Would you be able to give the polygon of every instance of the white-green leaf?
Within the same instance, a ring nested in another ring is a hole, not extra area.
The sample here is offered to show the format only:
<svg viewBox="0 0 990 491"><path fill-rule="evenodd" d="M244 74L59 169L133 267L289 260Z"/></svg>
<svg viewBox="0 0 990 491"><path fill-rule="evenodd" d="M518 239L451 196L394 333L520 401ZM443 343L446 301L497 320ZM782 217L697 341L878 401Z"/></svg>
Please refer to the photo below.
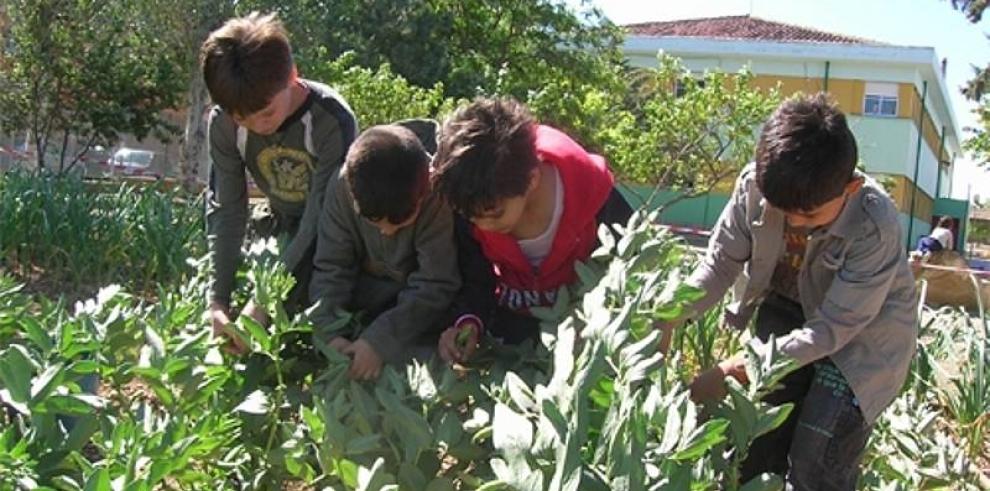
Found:
<svg viewBox="0 0 990 491"><path fill-rule="evenodd" d="M246 399L239 404L235 409L236 411L259 415L268 413L269 407L269 402L267 394L260 390L256 390L249 394Z"/></svg>

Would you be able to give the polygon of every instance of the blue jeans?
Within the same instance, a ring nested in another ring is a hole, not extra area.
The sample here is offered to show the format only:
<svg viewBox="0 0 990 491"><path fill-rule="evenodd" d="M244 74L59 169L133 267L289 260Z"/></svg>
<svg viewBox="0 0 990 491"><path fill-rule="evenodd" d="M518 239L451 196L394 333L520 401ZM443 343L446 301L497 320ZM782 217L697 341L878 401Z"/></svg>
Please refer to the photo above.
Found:
<svg viewBox="0 0 990 491"><path fill-rule="evenodd" d="M741 476L744 483L763 472L771 472L784 476L787 490L854 490L860 473L860 464L872 427L865 422L857 401L846 379L828 357L801 368L784 378L782 388L768 395L763 401L775 405L793 402L794 408L783 425L754 441L742 466ZM800 304L775 294L770 294L760 307L756 322L756 336L765 341L771 333L781 337L805 322Z"/></svg>

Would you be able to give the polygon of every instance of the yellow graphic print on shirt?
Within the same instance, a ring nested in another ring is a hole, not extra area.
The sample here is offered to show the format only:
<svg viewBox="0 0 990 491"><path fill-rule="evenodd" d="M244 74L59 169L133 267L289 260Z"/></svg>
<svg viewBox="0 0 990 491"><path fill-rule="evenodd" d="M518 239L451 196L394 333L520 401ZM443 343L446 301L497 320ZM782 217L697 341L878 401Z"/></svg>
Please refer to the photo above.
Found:
<svg viewBox="0 0 990 491"><path fill-rule="evenodd" d="M258 155L256 159L260 172L269 185L271 194L284 201L296 203L305 201L309 189L310 177L313 167L313 158L309 153L298 149L280 146L272 146L263 149Z"/></svg>
<svg viewBox="0 0 990 491"><path fill-rule="evenodd" d="M771 282L773 288L777 293L795 301L799 301L798 284L798 274L802 266L808 241L808 229L802 228L797 228L786 225L784 232L784 250L774 271Z"/></svg>

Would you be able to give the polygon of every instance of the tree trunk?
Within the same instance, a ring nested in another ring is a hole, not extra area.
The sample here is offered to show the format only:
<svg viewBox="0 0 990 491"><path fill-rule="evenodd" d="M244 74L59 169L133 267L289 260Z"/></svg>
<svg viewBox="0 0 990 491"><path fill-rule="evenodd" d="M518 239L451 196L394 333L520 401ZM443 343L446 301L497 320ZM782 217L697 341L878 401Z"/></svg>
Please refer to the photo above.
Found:
<svg viewBox="0 0 990 491"><path fill-rule="evenodd" d="M69 138L69 130L65 129L63 133L62 143L59 156L59 166L58 175L61 176L65 173L65 160L66 154Z"/></svg>
<svg viewBox="0 0 990 491"><path fill-rule="evenodd" d="M180 171L183 186L187 189L195 189L200 178L199 171L202 162L207 161L207 124L209 97L201 71L197 68L192 69L192 75L188 93L188 100L186 122L180 160Z"/></svg>

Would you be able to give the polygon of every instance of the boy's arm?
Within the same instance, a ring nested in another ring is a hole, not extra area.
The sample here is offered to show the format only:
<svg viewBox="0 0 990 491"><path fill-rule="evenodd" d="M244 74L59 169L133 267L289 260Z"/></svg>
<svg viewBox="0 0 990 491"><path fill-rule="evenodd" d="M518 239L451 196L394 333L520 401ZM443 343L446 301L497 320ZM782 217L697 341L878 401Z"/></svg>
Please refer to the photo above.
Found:
<svg viewBox="0 0 990 491"><path fill-rule="evenodd" d="M306 203L298 232L283 255L283 258L288 270L292 271L305 254L309 246L316 237L320 213L323 207L328 185L335 172L341 168L349 147L356 137L356 122L352 114L342 110L337 118L320 131L314 131L313 138L316 145L315 165L309 187Z"/></svg>
<svg viewBox="0 0 990 491"><path fill-rule="evenodd" d="M350 301L359 268L354 236L353 219L353 209L348 201L349 195L341 184L341 179L338 173L332 177L327 185L329 196L324 202L319 218L317 244L314 256L314 268L310 286L310 301L321 303L311 315L314 326L314 339L326 342L329 335L325 329L337 319L337 311Z"/></svg>
<svg viewBox="0 0 990 491"><path fill-rule="evenodd" d="M236 146L236 130L231 121L225 121L222 113L215 109L211 115L208 133L210 164L210 180L206 203L207 241L210 260L209 301L225 307L229 307L246 227L248 202L245 167Z"/></svg>
<svg viewBox="0 0 990 491"><path fill-rule="evenodd" d="M874 319L884 306L900 268L904 267L906 261L898 233L875 230L871 235L853 241L842 266L836 273L821 305L804 325L778 340L779 349L797 361L802 366L834 353L842 348Z"/></svg>
<svg viewBox="0 0 990 491"><path fill-rule="evenodd" d="M490 325L493 321L497 305L495 294L496 281L492 265L483 252L480 245L473 236L471 223L461 216L454 216L454 235L457 249L458 267L461 276L462 284L452 304L447 322L439 328L453 327L457 321L465 316L475 316L480 322L480 328Z"/></svg>
<svg viewBox="0 0 990 491"><path fill-rule="evenodd" d="M418 268L407 277L405 287L398 295L395 306L378 316L361 335L385 361L396 360L403 350L425 333L436 330L460 286L460 276L457 269L457 258L454 248L452 214L448 207L431 195L426 200L414 226L416 256Z"/></svg>
<svg viewBox="0 0 990 491"><path fill-rule="evenodd" d="M732 196L723 210L710 238L706 255L686 281L686 283L704 290L705 295L694 303L688 311L691 315L701 314L719 302L741 272L746 262L750 259L752 251L752 239L747 207L748 180L753 178L752 166L744 170L737 180Z"/></svg>

